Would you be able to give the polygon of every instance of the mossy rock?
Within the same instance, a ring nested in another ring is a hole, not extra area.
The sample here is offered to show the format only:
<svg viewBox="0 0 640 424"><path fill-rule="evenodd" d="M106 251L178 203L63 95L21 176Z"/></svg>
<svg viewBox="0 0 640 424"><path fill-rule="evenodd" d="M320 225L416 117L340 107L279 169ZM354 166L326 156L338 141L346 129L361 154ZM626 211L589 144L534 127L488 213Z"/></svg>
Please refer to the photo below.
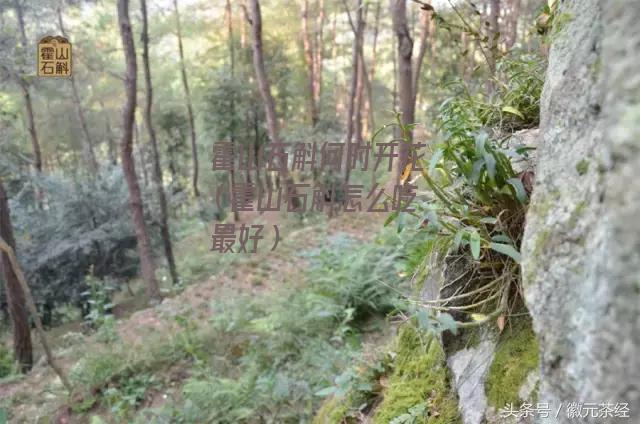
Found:
<svg viewBox="0 0 640 424"><path fill-rule="evenodd" d="M524 317L515 320L506 328L499 338L492 364L489 370L485 386L488 401L491 406L501 408L510 403L514 405L520 405L519 391L530 372L538 369L539 359L539 353L538 342L532 327L530 317Z"/></svg>
<svg viewBox="0 0 640 424"><path fill-rule="evenodd" d="M444 353L439 341L434 337L421 332L414 327L407 324L401 330L397 339L396 356L393 373L389 376L388 385L383 394L383 400L375 411L373 418L374 424L388 424L398 417L408 413L410 409L418 405L426 404L426 410L424 415L416 418L415 423L426 424L450 424L460 422L456 399L448 384L447 371Z"/></svg>

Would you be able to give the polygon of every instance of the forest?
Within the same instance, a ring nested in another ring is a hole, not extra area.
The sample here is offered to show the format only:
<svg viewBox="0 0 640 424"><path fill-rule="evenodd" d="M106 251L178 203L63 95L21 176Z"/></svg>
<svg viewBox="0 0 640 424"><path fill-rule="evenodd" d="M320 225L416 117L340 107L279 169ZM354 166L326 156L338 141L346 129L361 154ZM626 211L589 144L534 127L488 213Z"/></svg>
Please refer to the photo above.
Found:
<svg viewBox="0 0 640 424"><path fill-rule="evenodd" d="M250 423L495 424L552 422L633 423L640 405L640 223L640 185L634 175L640 163L640 1L631 0L0 0L0 423Z"/></svg>

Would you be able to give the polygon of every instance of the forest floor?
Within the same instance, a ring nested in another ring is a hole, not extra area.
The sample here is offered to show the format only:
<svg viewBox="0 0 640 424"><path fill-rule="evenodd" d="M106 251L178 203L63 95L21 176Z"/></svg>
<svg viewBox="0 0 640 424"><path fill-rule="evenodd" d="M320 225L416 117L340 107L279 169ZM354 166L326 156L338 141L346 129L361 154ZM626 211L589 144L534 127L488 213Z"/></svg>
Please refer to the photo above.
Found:
<svg viewBox="0 0 640 424"><path fill-rule="evenodd" d="M261 243L256 254L222 254L210 251L211 229L204 225L184 237L176 243L177 260L183 277L187 282L183 290L172 292L171 287L162 303L154 307L146 307L144 289L139 282L131 283L135 297L125 290L118 294L114 312L116 319L116 343L125 344L131 351L148 350L148 343L160 343L179 336L185 329L175 316L188 315L190 322L207 322L213 315L212 302L216 299L227 299L243 295L258 296L279 286L299 284L309 264L299 253L305 250L322 248L331 235L343 234L353 239L365 242L371 240L382 225L383 217L376 214L346 214L330 220L316 217L305 223L291 218L284 219L279 212L243 216L242 221L250 224L263 223L267 234L276 222L282 231L280 243L274 251L270 251L273 242L268 235ZM89 415L109 416L109 412L82 397L81 415L77 413L77 399L70 400L59 380L46 363L37 341L37 363L27 376L15 376L0 382L0 408L7 408L12 422L46 422L55 417L56 422L89 422ZM108 352L113 345L97 339L97 333L89 334L81 332L81 322L73 322L51 330L49 336L57 361L68 374L73 374L74 366L87 355ZM189 375L190 364L186 361L178 361L155 371L163 374L161 386L145 392L141 407L158 407L167 401ZM371 339L382 337L378 330L367 336Z"/></svg>

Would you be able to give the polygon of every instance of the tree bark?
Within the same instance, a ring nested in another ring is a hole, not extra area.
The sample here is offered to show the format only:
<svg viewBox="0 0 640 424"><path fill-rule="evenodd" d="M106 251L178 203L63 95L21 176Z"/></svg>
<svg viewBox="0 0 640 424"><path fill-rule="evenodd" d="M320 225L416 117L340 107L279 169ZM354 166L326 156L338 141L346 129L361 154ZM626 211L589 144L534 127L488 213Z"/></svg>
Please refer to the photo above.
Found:
<svg viewBox="0 0 640 424"><path fill-rule="evenodd" d="M262 19L261 15L260 4L258 0L249 0L252 36L253 60L259 90L262 98L266 116L268 134L272 143L277 144L281 144L278 121L276 114L275 105L266 71L264 60L262 33ZM281 176L285 182L285 192L293 183L286 164L282 168ZM294 207L297 199L294 195ZM296 191L292 188L293 195Z"/></svg>
<svg viewBox="0 0 640 424"><path fill-rule="evenodd" d="M408 125L413 123L415 119L415 108L413 88L412 53L413 55L413 40L410 35L407 21L406 0L391 0L391 11L394 31L397 39L398 67L398 94L402 125ZM400 143L399 154L395 173L398 181L408 157L409 147L407 143ZM412 137L411 131L405 131L404 136L410 141Z"/></svg>
<svg viewBox="0 0 640 424"><path fill-rule="evenodd" d="M367 86L367 93L368 93L364 107L365 123L366 124L363 130L364 134L369 135L371 131L375 130L375 125L374 112L372 106L373 100L374 102L373 86L375 75L377 59L377 43L379 31L379 24L381 8L381 3L379 0L376 4L373 33L372 50L371 62L368 77L366 82Z"/></svg>
<svg viewBox="0 0 640 424"><path fill-rule="evenodd" d="M342 107L341 101L342 97L338 89L338 72L333 72L333 87L335 107L335 115L336 119L339 119L341 113ZM337 11L336 11L333 18L332 25L332 42L331 47L332 63L336 63L338 49L337 40Z"/></svg>
<svg viewBox="0 0 640 424"><path fill-rule="evenodd" d="M195 122L193 112L192 102L185 64L180 17L177 0L173 0L174 7L176 18L176 25L179 51L181 74L182 82L185 94L188 118L190 130L192 157L192 165L193 169L192 182L194 196L199 197L198 182L199 172L196 139Z"/></svg>
<svg viewBox="0 0 640 424"><path fill-rule="evenodd" d="M316 126L319 120L319 116L318 105L316 101L316 77L316 60L309 27L308 6L308 0L301 0L302 35L303 41L304 55L308 73L309 84L310 116L312 127Z"/></svg>
<svg viewBox="0 0 640 424"><path fill-rule="evenodd" d="M173 283L178 285L179 279L172 246L169 223L167 201L163 183L163 175L160 156L156 134L152 119L153 95L153 90L150 67L149 54L148 17L146 0L141 0L142 24L142 29L141 38L143 46L142 54L146 94L144 112L144 118L145 126L149 135L152 152L153 166L152 174L159 202L160 210L160 222L161 236L165 255Z"/></svg>
<svg viewBox="0 0 640 424"><path fill-rule="evenodd" d="M319 0L319 11L316 35L315 52L315 61L314 63L315 67L314 96L319 119L321 112L321 101L323 78L323 68L324 46L324 28L326 15L325 14L324 0Z"/></svg>
<svg viewBox="0 0 640 424"><path fill-rule="evenodd" d="M269 81L267 77L264 61L262 34L262 26L260 5L258 0L249 0L250 11L252 29L253 55L254 68L259 89L264 105L269 137L273 143L280 143L279 131L279 127L275 109L275 103L272 95Z"/></svg>
<svg viewBox="0 0 640 424"><path fill-rule="evenodd" d="M509 14L507 22L507 30L505 36L505 47L508 51L514 46L517 39L517 35L518 23L521 7L521 0L509 0Z"/></svg>
<svg viewBox="0 0 640 424"><path fill-rule="evenodd" d="M363 0L358 0L355 15L355 24L352 18L346 0L343 0L343 2L353 34L354 38L352 46L352 72L347 109L346 134L346 138L345 142L347 145L352 142L354 132L361 132L361 123L356 123L356 115L356 109L358 106L358 81L361 74L361 66L365 63L361 59L363 24ZM344 185L348 184L350 179L350 168L348 164L346 151L345 151L343 163L344 167Z"/></svg>
<svg viewBox="0 0 640 424"><path fill-rule="evenodd" d="M80 123L84 138L83 147L83 154L86 164L85 164L90 173L95 175L99 168L95 153L93 141L86 121L74 75L73 74L70 78L72 90L72 94L77 117ZM61 8L58 6L57 11L58 22L60 30L63 36L68 39L69 38L65 28Z"/></svg>
<svg viewBox="0 0 640 424"><path fill-rule="evenodd" d="M228 29L228 40L230 64L231 78L233 81L235 78L235 54L233 30L231 0L226 0L226 9ZM229 185L230 199L233 195L233 188L235 185L235 170L233 165L229 173ZM235 100L232 96L230 100L230 106L232 119L235 119ZM235 128L232 126L230 133L230 141L235 151L235 141L234 132ZM239 211L233 207L234 222L239 222L240 218ZM249 172L247 169L247 176L249 179ZM249 159L247 156L247 162Z"/></svg>
<svg viewBox="0 0 640 424"><path fill-rule="evenodd" d="M100 105L102 112L105 117L105 132L107 140L108 148L108 155L110 163L114 166L118 165L117 164L117 157L112 128L111 129L111 124L107 109L105 107L103 101L100 101Z"/></svg>
<svg viewBox="0 0 640 424"><path fill-rule="evenodd" d="M28 83L19 74L17 77L20 88L22 92L27 114L27 127L30 135L34 157L34 168L38 173L42 173L42 155L37 133L33 106L30 94L30 88ZM26 50L28 47L23 11L20 0L14 0L14 5L21 37L21 47Z"/></svg>
<svg viewBox="0 0 640 424"><path fill-rule="evenodd" d="M414 110L419 89L420 77L422 65L427 49L427 40L429 33L429 25L431 14L431 12L421 10L420 13L421 28L420 39L419 38L420 44L418 49L418 53L413 64L414 67L412 71L413 80L412 85Z"/></svg>
<svg viewBox="0 0 640 424"><path fill-rule="evenodd" d="M135 165L132 153L133 137L133 131L136 103L137 67L135 50L129 14L129 0L118 0L117 5L118 19L126 63L125 82L126 102L123 109L123 133L121 143L121 161L129 192L129 202L136 234L141 266L142 276L146 284L149 297L153 300L159 300L161 296L155 274L155 269L148 232L145 222L141 192L135 170Z"/></svg>
<svg viewBox="0 0 640 424"><path fill-rule="evenodd" d="M29 322L26 304L25 295L19 283L18 279L11 266L10 259L6 253L0 253L1 258L0 263L0 270L3 276L5 285L5 291L10 319L12 324L14 355L19 364L21 372L26 372L30 370L33 364L33 359L31 335ZM0 237L5 240L8 245L15 250L15 241L11 222L8 198L3 185L2 180L0 180Z"/></svg>
<svg viewBox="0 0 640 424"><path fill-rule="evenodd" d="M491 76L495 75L497 58L499 53L498 50L498 41L500 29L499 27L500 5L500 0L490 0L489 23L489 65Z"/></svg>

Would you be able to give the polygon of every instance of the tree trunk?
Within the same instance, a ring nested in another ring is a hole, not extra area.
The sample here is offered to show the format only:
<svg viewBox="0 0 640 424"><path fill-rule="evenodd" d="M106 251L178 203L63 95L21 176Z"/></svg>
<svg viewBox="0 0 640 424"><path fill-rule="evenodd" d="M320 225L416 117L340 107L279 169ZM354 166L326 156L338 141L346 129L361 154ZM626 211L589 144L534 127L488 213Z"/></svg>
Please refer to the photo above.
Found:
<svg viewBox="0 0 640 424"><path fill-rule="evenodd" d="M146 0L141 0L142 26L141 40L143 45L143 49L142 53L146 95L144 111L144 121L149 137L152 151L153 167L153 178L159 202L160 210L160 220L161 236L166 259L172 279L173 284L178 284L179 280L172 245L170 233L167 202L162 177L163 173L156 134L152 119L153 95L148 46L149 42L148 29L148 21Z"/></svg>
<svg viewBox="0 0 640 424"><path fill-rule="evenodd" d="M413 100L414 108L415 110L416 101L418 94L421 70L424 57L427 50L427 40L429 33L429 24L431 16L431 12L421 10L420 13L421 28L420 39L420 43L417 55L414 62L412 87L413 93Z"/></svg>
<svg viewBox="0 0 640 424"><path fill-rule="evenodd" d="M23 273L16 258L15 250L0 236L0 252L7 257L13 273L15 276L25 298L27 308L33 317L38 335L44 350L47 361L71 395L73 389L66 375L56 362L54 358L47 340L41 320L31 293Z"/></svg>
<svg viewBox="0 0 640 424"><path fill-rule="evenodd" d="M153 300L159 300L161 296L155 274L155 269L148 232L145 224L141 190L136 176L135 167L132 151L134 117L135 119L137 71L136 56L129 15L129 0L118 0L117 5L119 27L126 61L125 83L126 101L123 111L123 133L121 143L121 161L129 192L129 201L137 240L141 266L142 276L146 284L149 297Z"/></svg>
<svg viewBox="0 0 640 424"><path fill-rule="evenodd" d="M134 159L137 158L138 162L138 168L141 170L143 179L143 187L148 187L149 185L148 171L146 165L146 150L142 139L140 135L139 127L134 113L134 141L133 143Z"/></svg>
<svg viewBox="0 0 640 424"><path fill-rule="evenodd" d="M342 97L341 93L338 89L338 72L334 70L333 75L333 88L335 108L335 115L336 119L340 119L341 111L343 110ZM332 63L336 64L337 58L338 49L337 38L337 12L335 10L332 25L332 38L331 51Z"/></svg>
<svg viewBox="0 0 640 424"><path fill-rule="evenodd" d="M81 102L74 75L73 74L70 78L72 90L72 94L77 117L80 123L84 138L83 147L83 154L87 169L88 169L91 174L96 174L99 168L95 153L93 141L90 133L88 127L82 107ZM65 28L61 9L59 6L57 9L58 22L60 30L63 36L68 39L69 38Z"/></svg>
<svg viewBox="0 0 640 424"><path fill-rule="evenodd" d="M372 53L369 74L366 82L367 86L367 93L368 93L364 107L365 125L363 132L368 136L373 131L375 131L374 111L372 105L374 100L373 87L375 76L377 56L377 44L379 29L379 23L381 7L380 1L377 1L376 8L373 32Z"/></svg>
<svg viewBox="0 0 640 424"><path fill-rule="evenodd" d="M492 77L495 74L497 58L499 54L498 47L498 41L500 29L499 27L500 5L500 0L490 0L489 23L489 66ZM490 84L491 87L493 84Z"/></svg>
<svg viewBox="0 0 640 424"><path fill-rule="evenodd" d="M23 79L19 74L17 77L20 88L22 92L27 114L27 125L31 140L34 157L34 161L33 165L37 173L42 173L42 156L36 128L35 119L32 101L30 95L30 90L28 82ZM14 5L21 37L21 46L24 50L28 49L28 44L25 27L22 5L20 4L20 0L14 0Z"/></svg>
<svg viewBox="0 0 640 424"><path fill-rule="evenodd" d="M412 65L413 41L409 32L407 21L406 0L391 0L391 11L394 31L397 39L398 65L398 94L402 125L408 125L413 123L415 119L415 108L413 88ZM408 157L409 147L407 143L400 143L399 154L395 173L398 181ZM410 141L412 137L411 131L405 131L404 136Z"/></svg>
<svg viewBox="0 0 640 424"><path fill-rule="evenodd" d="M518 23L521 7L521 0L510 0L509 5L509 16L507 22L508 27L505 36L505 47L508 51L513 47L517 39L517 35Z"/></svg>
<svg viewBox="0 0 640 424"><path fill-rule="evenodd" d="M30 370L33 364L33 359L31 335L29 322L26 304L25 295L20 285L17 277L12 268L9 257L6 253L0 253L1 258L0 265L0 270L4 279L6 296L9 314L12 325L13 335L14 357L18 361L21 372L26 372ZM2 180L0 180L0 237L5 240L10 247L15 250L15 244L9 210L8 198L3 185Z"/></svg>
<svg viewBox="0 0 640 424"><path fill-rule="evenodd" d="M228 39L231 74L231 79L235 80L235 53L233 31L232 15L231 0L226 0L226 12L228 21ZM233 165L229 173L229 182L230 200L233 195L233 188L235 185L235 170ZM235 99L232 97L230 102L231 116L235 118ZM233 133L235 129L233 126L230 135L230 141L235 150L235 138ZM239 213L236 209L233 210L234 222L239 222L240 218ZM247 171L247 178L249 175L249 171Z"/></svg>
<svg viewBox="0 0 640 424"><path fill-rule="evenodd" d="M110 118L109 117L108 112L104 105L104 102L100 101L100 104L102 112L105 117L105 135L107 139L108 151L108 155L110 163L114 166L118 165L117 164L117 157L113 134L111 126Z"/></svg>
<svg viewBox="0 0 640 424"><path fill-rule="evenodd" d="M308 0L301 0L302 35L303 41L304 55L308 73L309 85L310 115L311 122L313 128L317 125L319 118L318 104L316 102L316 71L315 56L309 27L308 6Z"/></svg>
<svg viewBox="0 0 640 424"><path fill-rule="evenodd" d="M184 53L180 18L177 0L173 0L174 8L176 16L176 23L177 33L179 52L181 72L181 76L185 95L190 132L191 141L192 159L193 174L192 179L193 191L195 196L199 197L198 180L199 172L195 125L192 103L186 70L184 57Z"/></svg>
<svg viewBox="0 0 640 424"><path fill-rule="evenodd" d="M275 108L275 103L271 91L265 68L263 51L262 36L262 26L260 4L258 0L249 0L250 14L252 21L253 60L258 86L264 105L268 131L270 139L274 143L280 143L278 123Z"/></svg>
<svg viewBox="0 0 640 424"><path fill-rule="evenodd" d="M252 34L253 61L259 90L263 101L266 117L269 137L272 143L277 144L281 144L279 129L275 108L275 103L271 92L270 85L266 72L264 61L262 34L262 19L261 15L260 4L258 0L249 0ZM289 173L287 166L284 166L281 173L280 173L285 182L285 191L294 183ZM294 199L294 207L297 202ZM296 191L292 188L294 195Z"/></svg>
<svg viewBox="0 0 640 424"><path fill-rule="evenodd" d="M318 118L320 118L321 110L321 101L323 77L324 38L325 11L324 0L319 0L319 10L318 21L316 33L316 37L314 63L315 67L314 76L315 74L314 87L314 97L318 114Z"/></svg>
<svg viewBox="0 0 640 424"><path fill-rule="evenodd" d="M362 115L356 112L359 107L359 91L359 79L362 83L362 74L364 62L362 52L362 39L364 23L363 16L363 0L358 0L355 16L355 24L352 18L346 0L342 0L345 8L352 31L354 39L352 47L352 71L347 110L346 141L347 145L352 142L354 132L360 134L357 138L361 138L362 131L361 122L357 122ZM345 151L343 163L344 167L344 185L348 184L350 177L350 168L348 164L346 151ZM360 83L360 90L362 86Z"/></svg>

